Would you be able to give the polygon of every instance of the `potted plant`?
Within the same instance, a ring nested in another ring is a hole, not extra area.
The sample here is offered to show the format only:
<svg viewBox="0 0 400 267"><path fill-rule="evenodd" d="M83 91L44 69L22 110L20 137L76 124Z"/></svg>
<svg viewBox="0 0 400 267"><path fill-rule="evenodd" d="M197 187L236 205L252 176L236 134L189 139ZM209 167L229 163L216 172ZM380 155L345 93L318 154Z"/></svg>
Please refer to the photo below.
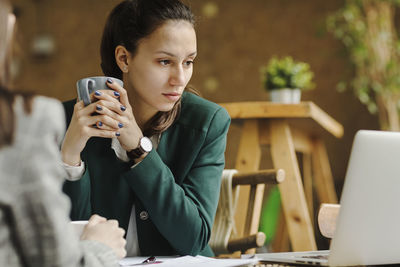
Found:
<svg viewBox="0 0 400 267"><path fill-rule="evenodd" d="M271 58L267 65L261 67L262 81L264 88L268 91L272 102L291 103L299 103L301 96L301 90L306 90L314 88L314 84L312 81L314 75L310 68L309 64L302 62L295 62L292 57L288 56L280 59L276 57Z"/></svg>

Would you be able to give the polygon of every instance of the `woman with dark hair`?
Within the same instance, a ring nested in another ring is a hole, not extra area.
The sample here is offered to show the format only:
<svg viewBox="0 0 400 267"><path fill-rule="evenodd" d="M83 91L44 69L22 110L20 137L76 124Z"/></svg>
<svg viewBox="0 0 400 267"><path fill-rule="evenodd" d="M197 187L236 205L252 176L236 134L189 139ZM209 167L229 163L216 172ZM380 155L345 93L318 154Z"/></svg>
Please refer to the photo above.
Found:
<svg viewBox="0 0 400 267"><path fill-rule="evenodd" d="M10 65L13 30L15 22L15 17L11 12L11 6L7 0L0 0L0 266L61 266L69 267L76 266L118 266L118 258L122 258L126 253L125 248L124 231L119 227L116 221L106 219L96 215L92 216L81 237L81 242L69 222L68 214L70 207L70 203L67 197L61 191L63 181L66 175L61 165L61 160L59 149L65 130L64 111L60 102L50 98L12 91L10 89Z"/></svg>
<svg viewBox="0 0 400 267"><path fill-rule="evenodd" d="M187 86L193 71L193 62L197 53L194 17L190 9L178 0L126 0L115 7L111 12L106 23L101 44L101 65L105 75L123 79L125 89L110 80L107 84L110 90L99 90L91 95L93 102L85 107L82 101L65 102L68 128L62 147L62 157L70 178L63 188L72 200L72 218L76 220L85 219L94 213L118 220L127 231L127 255L213 255L208 243L218 201L221 175L224 167L224 155L226 143L226 136L230 122L229 116L223 108L196 95Z"/></svg>

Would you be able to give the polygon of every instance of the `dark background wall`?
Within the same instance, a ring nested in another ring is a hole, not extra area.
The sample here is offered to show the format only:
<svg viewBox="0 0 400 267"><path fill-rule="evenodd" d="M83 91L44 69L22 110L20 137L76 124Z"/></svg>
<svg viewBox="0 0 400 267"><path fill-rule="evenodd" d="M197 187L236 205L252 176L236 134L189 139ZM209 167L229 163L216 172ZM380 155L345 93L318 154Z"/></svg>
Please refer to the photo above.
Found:
<svg viewBox="0 0 400 267"><path fill-rule="evenodd" d="M268 100L268 95L261 85L259 69L272 55L283 56L290 55L296 59L308 62L315 73L316 90L303 93L302 99L313 101L344 126L345 134L341 140L327 134L323 136L327 146L333 172L340 192L354 132L359 129L378 129L377 116L370 115L351 92L340 93L336 91L336 85L341 79L351 77L352 69L341 44L325 31L325 17L342 6L343 1L297 0L219 0L210 1L187 0L197 17L198 57L195 64L195 71L191 82L202 94L206 98L216 102ZM103 26L108 12L120 1L112 0L73 0L65 1L43 0L13 0L14 4L19 8L20 56L16 87L24 89L34 89L38 93L64 100L76 97L75 81L83 77L100 75L99 45ZM54 38L55 51L49 58L36 58L31 51L34 38L46 33ZM239 136L239 125L234 123L229 134L227 153L227 168L234 168L236 148Z"/></svg>

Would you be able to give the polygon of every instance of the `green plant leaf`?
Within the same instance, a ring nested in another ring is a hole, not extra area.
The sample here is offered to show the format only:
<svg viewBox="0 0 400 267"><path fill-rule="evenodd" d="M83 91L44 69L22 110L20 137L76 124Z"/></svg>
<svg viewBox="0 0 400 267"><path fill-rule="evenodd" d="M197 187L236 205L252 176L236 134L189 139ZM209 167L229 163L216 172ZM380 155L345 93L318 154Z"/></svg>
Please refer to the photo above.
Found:
<svg viewBox="0 0 400 267"><path fill-rule="evenodd" d="M274 56L269 61L266 65L260 67L261 80L266 90L270 90L282 88L289 88L293 89L298 88L304 90L311 89L315 87L315 85L312 80L314 75L310 68L309 64L303 62L299 62L295 61L292 57L288 56L282 58L278 58Z"/></svg>

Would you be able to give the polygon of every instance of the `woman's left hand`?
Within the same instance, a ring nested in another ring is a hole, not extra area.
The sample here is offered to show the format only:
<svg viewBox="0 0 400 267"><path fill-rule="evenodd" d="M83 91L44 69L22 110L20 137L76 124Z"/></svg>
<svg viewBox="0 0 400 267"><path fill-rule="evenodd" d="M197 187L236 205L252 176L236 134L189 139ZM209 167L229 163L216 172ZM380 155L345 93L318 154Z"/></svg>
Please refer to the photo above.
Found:
<svg viewBox="0 0 400 267"><path fill-rule="evenodd" d="M144 136L134 117L132 108L129 102L127 91L121 86L115 82L111 83L107 82L107 86L113 90L105 90L101 92L106 92L99 96L95 95L95 97L99 100L97 104L102 106L102 111L95 111L98 113L105 114L119 121L119 125L120 129L118 139L121 145L126 151L130 151L138 146L140 138ZM114 97L119 96L119 101Z"/></svg>

